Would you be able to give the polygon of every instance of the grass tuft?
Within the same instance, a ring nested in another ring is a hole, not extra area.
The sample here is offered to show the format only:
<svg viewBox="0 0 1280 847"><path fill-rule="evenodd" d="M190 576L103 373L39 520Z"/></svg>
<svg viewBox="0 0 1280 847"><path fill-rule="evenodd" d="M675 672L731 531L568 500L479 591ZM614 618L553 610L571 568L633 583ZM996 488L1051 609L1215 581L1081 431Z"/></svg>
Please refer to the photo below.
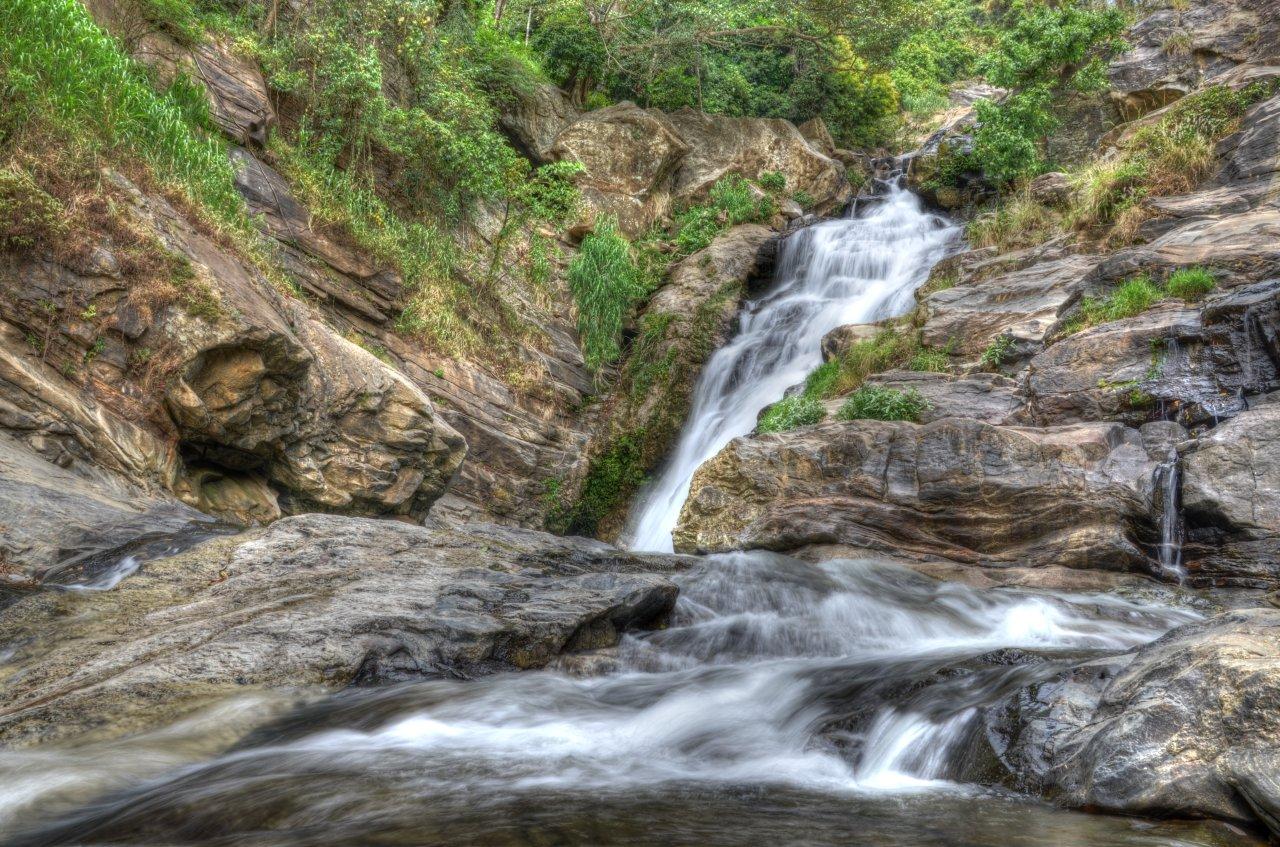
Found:
<svg viewBox="0 0 1280 847"><path fill-rule="evenodd" d="M930 407L929 403L915 388L904 391L876 385L864 385L851 394L836 414L836 419L844 421L867 419L887 421L907 421L918 422L922 413Z"/></svg>

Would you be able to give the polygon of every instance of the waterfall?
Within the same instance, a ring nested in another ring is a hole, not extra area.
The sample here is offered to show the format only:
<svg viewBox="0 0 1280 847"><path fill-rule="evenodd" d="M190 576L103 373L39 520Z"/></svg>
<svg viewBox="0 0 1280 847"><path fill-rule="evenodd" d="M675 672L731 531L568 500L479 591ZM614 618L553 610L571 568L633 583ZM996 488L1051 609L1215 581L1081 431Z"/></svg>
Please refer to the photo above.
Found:
<svg viewBox="0 0 1280 847"><path fill-rule="evenodd" d="M844 324L872 322L904 314L912 305L914 293L959 233L959 228L925 210L915 194L891 185L885 197L860 216L824 222L801 230L783 241L774 285L761 297L744 305L734 340L711 356L695 388L688 417L666 466L638 497L623 539L633 550L672 551L672 535L697 467L714 456L734 438L752 432L761 411L777 401L821 363L821 339L826 333Z"/></svg>
<svg viewBox="0 0 1280 847"><path fill-rule="evenodd" d="M1154 482L1161 499L1159 563L1162 574L1182 582L1186 575L1182 562L1182 546L1183 526L1181 518L1179 497L1181 476L1180 464L1176 447L1171 446L1166 460L1158 465L1154 473Z"/></svg>

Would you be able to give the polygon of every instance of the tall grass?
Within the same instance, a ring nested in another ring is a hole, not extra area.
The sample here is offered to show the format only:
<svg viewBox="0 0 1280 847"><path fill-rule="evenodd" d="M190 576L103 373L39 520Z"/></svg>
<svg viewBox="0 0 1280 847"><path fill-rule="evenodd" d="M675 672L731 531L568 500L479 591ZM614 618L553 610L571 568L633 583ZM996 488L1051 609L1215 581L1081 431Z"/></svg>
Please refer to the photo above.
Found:
<svg viewBox="0 0 1280 847"><path fill-rule="evenodd" d="M619 358L621 350L619 344L623 323L638 299L646 292L628 242L619 232L616 221L607 219L597 224L595 231L585 238L578 253L568 267L568 282L579 311L578 326L586 362L594 371Z"/></svg>
<svg viewBox="0 0 1280 847"><path fill-rule="evenodd" d="M234 184L234 173L222 142L191 125L189 97L183 102L153 89L144 70L127 56L117 41L99 27L78 0L5 0L0 6L0 86L8 101L0 114L0 140L12 146L42 146L59 141L85 148L93 155L125 154L143 161L160 182L187 195L223 227L244 232L252 228Z"/></svg>

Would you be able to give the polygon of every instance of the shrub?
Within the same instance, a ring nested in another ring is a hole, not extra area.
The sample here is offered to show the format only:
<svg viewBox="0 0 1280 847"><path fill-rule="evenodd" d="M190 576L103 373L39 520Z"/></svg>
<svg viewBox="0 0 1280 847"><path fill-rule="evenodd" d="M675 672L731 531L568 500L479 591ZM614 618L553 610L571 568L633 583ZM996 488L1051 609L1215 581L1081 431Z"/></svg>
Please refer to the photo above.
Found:
<svg viewBox="0 0 1280 847"><path fill-rule="evenodd" d="M950 358L947 351L934 349L920 349L912 358L908 365L910 371L921 372L946 373L950 371Z"/></svg>
<svg viewBox="0 0 1280 847"><path fill-rule="evenodd" d="M747 180L737 175L730 175L720 179L711 189L708 203L690 207L677 214L675 220L676 237L675 244L680 255L687 255L707 247L722 230L729 226L766 219L776 210L771 198L760 197Z"/></svg>
<svg viewBox="0 0 1280 847"><path fill-rule="evenodd" d="M1163 298L1164 292L1145 276L1140 276L1128 280L1104 298L1085 297L1082 301L1079 314L1065 327L1068 334L1076 332L1088 327L1132 317L1142 313Z"/></svg>
<svg viewBox="0 0 1280 847"><path fill-rule="evenodd" d="M903 391L881 386L864 385L851 394L835 415L837 419L846 421L851 420L868 419L890 421L909 421L918 422L922 413L931 406L929 402L914 389Z"/></svg>
<svg viewBox="0 0 1280 847"><path fill-rule="evenodd" d="M814 197L806 191L802 190L798 190L792 194L792 199L803 209L809 209L813 207L816 202Z"/></svg>
<svg viewBox="0 0 1280 847"><path fill-rule="evenodd" d="M597 225L594 232L585 238L578 253L568 267L568 282L579 311L578 324L586 362L591 369L597 370L616 359L620 353L619 341L623 322L635 303L645 292L627 240L618 232L616 221L606 220Z"/></svg>
<svg viewBox="0 0 1280 847"><path fill-rule="evenodd" d="M984 366L993 369L998 369L1006 360L1014 347L1015 339L1009 333L1002 333L993 340L983 352L981 356L981 361Z"/></svg>
<svg viewBox="0 0 1280 847"><path fill-rule="evenodd" d="M788 431L800 427L816 424L822 421L825 416L825 409L818 399L800 394L788 397L769 407L761 417L756 430L761 433L772 433Z"/></svg>
<svg viewBox="0 0 1280 847"><path fill-rule="evenodd" d="M187 196L227 230L246 234L254 232L234 183L234 172L222 142L189 122L187 105L153 89L147 72L123 52L117 41L97 25L79 0L9 0L0 6L0 70L6 103L0 114L0 137L19 146L28 141L46 148L52 143L69 143L86 150L140 159L161 183Z"/></svg>
<svg viewBox="0 0 1280 847"><path fill-rule="evenodd" d="M12 168L0 171L0 250L23 248L28 248L57 239L67 229L62 204L42 189L27 171Z"/></svg>
<svg viewBox="0 0 1280 847"><path fill-rule="evenodd" d="M1198 300L1213 290L1216 286L1216 281L1213 275L1208 269L1200 267L1178 269L1170 275L1166 283L1166 290L1169 295L1189 302Z"/></svg>
<svg viewBox="0 0 1280 847"><path fill-rule="evenodd" d="M974 247L995 247L1002 252L1039 245L1053 237L1059 230L1061 219L1057 213L1032 199L1028 193L1023 191L997 206L996 210L979 215L967 228L967 236Z"/></svg>
<svg viewBox="0 0 1280 847"><path fill-rule="evenodd" d="M761 173L757 181L761 188L769 191L780 192L785 190L787 181L783 173L776 171L766 171Z"/></svg>

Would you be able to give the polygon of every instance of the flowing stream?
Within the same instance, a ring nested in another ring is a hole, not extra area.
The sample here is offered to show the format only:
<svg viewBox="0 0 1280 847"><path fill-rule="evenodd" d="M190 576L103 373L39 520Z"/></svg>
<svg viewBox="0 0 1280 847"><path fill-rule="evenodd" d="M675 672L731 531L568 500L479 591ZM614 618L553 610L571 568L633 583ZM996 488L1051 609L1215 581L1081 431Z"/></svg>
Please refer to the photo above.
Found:
<svg viewBox="0 0 1280 847"><path fill-rule="evenodd" d="M676 577L682 591L668 628L627 637L615 651L570 658L545 671L344 691L294 709L226 748L247 718L277 707L259 700L233 701L159 732L89 746L0 752L0 825L10 844L289 845L686 845L729 847L748 844L857 845L873 847L1237 844L1210 825L1147 822L1069 812L998 787L999 708L1011 693L1087 657L1131 649L1197 617L1194 612L1112 596L968 588L871 559L808 563L766 552L707 556ZM819 362L818 341L832 327L899 314L955 235L954 227L922 210L912 195L894 190L865 217L816 225L787 240L775 288L746 308L738 337L714 356L697 390L693 414L667 469L637 511L633 547L665 549L694 470Z"/></svg>

